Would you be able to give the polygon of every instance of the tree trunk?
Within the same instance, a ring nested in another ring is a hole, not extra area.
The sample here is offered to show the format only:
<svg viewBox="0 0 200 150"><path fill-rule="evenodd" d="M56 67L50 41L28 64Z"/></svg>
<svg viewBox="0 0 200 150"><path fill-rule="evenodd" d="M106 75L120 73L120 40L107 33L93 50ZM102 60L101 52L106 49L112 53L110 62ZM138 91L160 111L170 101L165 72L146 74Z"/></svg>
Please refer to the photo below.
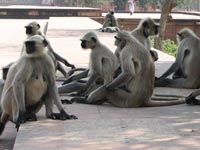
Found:
<svg viewBox="0 0 200 150"><path fill-rule="evenodd" d="M169 15L171 11L176 5L176 3L174 3L174 0L165 0L163 5L162 8L160 21L160 25L159 36L155 38L154 46L155 48L161 50L162 52L162 40L164 39L164 35L166 28L167 23L169 19L170 15Z"/></svg>

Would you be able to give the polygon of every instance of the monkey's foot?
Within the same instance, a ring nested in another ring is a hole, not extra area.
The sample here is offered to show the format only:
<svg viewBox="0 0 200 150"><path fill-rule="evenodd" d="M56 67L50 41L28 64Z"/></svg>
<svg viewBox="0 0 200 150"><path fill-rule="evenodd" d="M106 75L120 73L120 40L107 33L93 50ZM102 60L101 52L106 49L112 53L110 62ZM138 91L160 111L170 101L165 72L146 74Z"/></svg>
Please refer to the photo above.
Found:
<svg viewBox="0 0 200 150"><path fill-rule="evenodd" d="M22 124L26 122L25 116L23 115L19 115L18 120L17 118L16 124L17 132L19 130L20 124Z"/></svg>
<svg viewBox="0 0 200 150"><path fill-rule="evenodd" d="M61 99L61 103L64 104L71 104L75 101L71 100L65 99Z"/></svg>
<svg viewBox="0 0 200 150"><path fill-rule="evenodd" d="M200 100L195 99L194 97L189 96L187 97L186 98L186 103L192 105L200 105Z"/></svg>
<svg viewBox="0 0 200 150"><path fill-rule="evenodd" d="M59 113L52 113L51 115L51 119L58 120L66 120L69 119L67 120L74 119L79 119L74 115L69 115L63 110Z"/></svg>

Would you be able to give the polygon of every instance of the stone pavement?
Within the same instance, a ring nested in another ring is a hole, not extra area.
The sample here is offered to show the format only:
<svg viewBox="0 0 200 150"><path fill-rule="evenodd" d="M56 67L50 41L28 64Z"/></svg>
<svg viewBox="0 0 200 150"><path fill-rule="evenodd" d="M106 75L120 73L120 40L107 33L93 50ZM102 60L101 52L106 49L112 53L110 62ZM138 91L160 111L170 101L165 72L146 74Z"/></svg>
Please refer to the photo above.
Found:
<svg viewBox="0 0 200 150"><path fill-rule="evenodd" d="M77 115L79 119L77 120L57 121L46 119L44 113L44 108L38 114L38 122L29 122L22 125L17 135L13 150L53 150L57 149L72 150L151 150L198 150L200 146L199 139L200 141L200 121L199 117L200 115L199 106L189 106L185 104L165 107L139 108L118 108L107 105L102 106L78 104L69 105L64 105L65 109L68 113ZM87 18L50 18L47 35L56 51L63 56L69 61L77 66L87 67L89 51L83 51L80 47L80 42L79 40L87 31L99 28L101 25ZM156 75L161 75L170 64L175 59L159 51L160 60L156 64ZM0 57L1 65L6 63L13 58L17 59L19 51L15 51L16 46L10 49L8 55L5 50L7 45L3 45L1 49ZM167 93L174 94L187 95L193 90L165 88L156 88L154 93ZM98 33L101 41L102 41L114 51L115 47L113 44L114 40L114 34L104 33ZM45 20L40 20L39 23L45 23ZM4 141L3 137L0 137L0 142ZM81 25L81 29L77 29L78 25ZM6 59L5 57L12 55L13 56ZM10 130L8 127L6 130Z"/></svg>

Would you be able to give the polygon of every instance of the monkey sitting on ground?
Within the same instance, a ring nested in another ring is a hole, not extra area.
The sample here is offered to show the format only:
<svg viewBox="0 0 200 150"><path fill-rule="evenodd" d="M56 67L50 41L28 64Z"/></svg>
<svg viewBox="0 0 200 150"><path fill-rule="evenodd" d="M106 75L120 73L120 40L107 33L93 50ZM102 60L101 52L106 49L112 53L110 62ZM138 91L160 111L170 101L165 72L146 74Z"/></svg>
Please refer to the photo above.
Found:
<svg viewBox="0 0 200 150"><path fill-rule="evenodd" d="M176 58L175 62L171 65L169 69L156 81L156 86L167 87L182 88L186 88L195 89L200 87L200 60L200 39L193 31L188 28L182 28L177 35L178 41L180 41L179 44L177 51ZM173 79L166 78L173 73Z"/></svg>
<svg viewBox="0 0 200 150"><path fill-rule="evenodd" d="M99 30L102 32L107 32L111 33L120 31L120 29L118 27L118 22L116 18L114 16L114 11L109 11L106 15L104 19L104 22L102 28Z"/></svg>
<svg viewBox="0 0 200 150"><path fill-rule="evenodd" d="M118 33L115 37L115 45L121 49L120 56L121 69L122 71L112 82L105 84L101 86L97 89L89 94L88 98L83 98L75 99L78 103L95 104L102 104L105 102L111 103L113 105L119 107L131 107L154 106L164 106L177 104L181 104L185 102L184 100L164 101L160 101L152 100L151 97L153 92L154 86L154 81L155 69L153 60L150 54L142 44L127 32L123 31Z"/></svg>
<svg viewBox="0 0 200 150"><path fill-rule="evenodd" d="M112 53L112 51L100 42L95 32L89 32L85 34L81 40L81 47L84 49L91 49L89 63L89 70L86 70L84 75L88 75L89 73L89 78L87 82L85 83L76 82L76 81L59 87L59 93L70 93L76 91L82 93L84 93L86 91L90 91L91 87L96 86L97 79L99 79L103 80L104 85L105 84L112 81L114 72L117 67L117 60L116 56Z"/></svg>
<svg viewBox="0 0 200 150"><path fill-rule="evenodd" d="M60 101L55 79L55 67L53 63L52 59L47 53L46 47L48 43L42 36L38 35L34 35L27 39L24 43L25 52L10 68L5 83L2 94L1 101L1 105L2 113L0 121L0 135L1 135L8 120L12 120L16 125L17 128L28 119L37 120L35 113L37 113L41 108L43 104L45 104L46 110L46 116L47 118L63 120L70 119L76 119L75 115L68 115L65 111ZM53 104L55 103L60 113L53 113Z"/></svg>
<svg viewBox="0 0 200 150"><path fill-rule="evenodd" d="M63 67L60 63L61 62L67 66L73 68L71 69L75 68L75 65L71 64L65 59L55 52L50 44L49 40L48 42L48 48L50 52L49 52L51 56L54 60L56 64L57 68L64 76L64 77L68 77L68 75L64 68ZM41 33L40 29L40 25L35 21L34 21L32 22L31 22L27 25L25 26L26 30L26 34L28 38L29 37L37 34L40 35L45 36Z"/></svg>
<svg viewBox="0 0 200 150"><path fill-rule="evenodd" d="M150 18L146 18L142 20L141 20L138 26L132 31L131 32L132 35L140 42L145 46L147 50L149 50L151 54L154 61L158 60L158 55L156 51L152 50L151 49L150 41L149 37L151 36L155 36L158 35L159 31L159 27L161 26L152 19Z"/></svg>

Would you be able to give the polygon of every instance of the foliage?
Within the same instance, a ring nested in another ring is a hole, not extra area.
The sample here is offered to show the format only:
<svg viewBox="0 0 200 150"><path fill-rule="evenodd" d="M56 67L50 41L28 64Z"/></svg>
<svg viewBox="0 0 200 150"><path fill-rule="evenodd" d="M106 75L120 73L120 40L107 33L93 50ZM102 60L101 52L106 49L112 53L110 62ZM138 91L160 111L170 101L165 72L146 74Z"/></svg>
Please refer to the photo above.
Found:
<svg viewBox="0 0 200 150"><path fill-rule="evenodd" d="M176 51L178 47L178 44L177 44L173 41L169 39L164 40L162 41L163 51L169 54L170 55L175 56Z"/></svg>
<svg viewBox="0 0 200 150"><path fill-rule="evenodd" d="M127 0L112 0L114 1L114 5L115 5L117 10L124 10L125 9L126 1Z"/></svg>
<svg viewBox="0 0 200 150"><path fill-rule="evenodd" d="M163 52L164 52L170 55L175 56L177 48L178 48L178 44L173 41L169 39L164 40L162 42ZM155 38L151 37L150 38L151 45L154 45L154 39Z"/></svg>

